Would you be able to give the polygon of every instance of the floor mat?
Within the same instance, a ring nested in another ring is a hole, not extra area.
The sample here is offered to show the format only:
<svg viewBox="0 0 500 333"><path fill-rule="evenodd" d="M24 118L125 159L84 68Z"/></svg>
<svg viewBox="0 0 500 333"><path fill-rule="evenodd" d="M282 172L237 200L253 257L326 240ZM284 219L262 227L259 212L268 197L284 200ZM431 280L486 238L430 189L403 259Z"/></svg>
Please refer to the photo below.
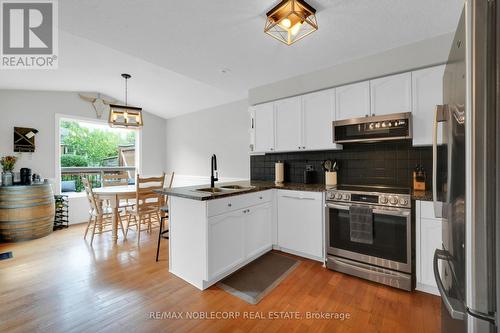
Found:
<svg viewBox="0 0 500 333"><path fill-rule="evenodd" d="M217 284L219 287L232 294L251 304L257 304L267 294L272 290L296 268L300 262L299 260L273 252L269 252L227 277Z"/></svg>

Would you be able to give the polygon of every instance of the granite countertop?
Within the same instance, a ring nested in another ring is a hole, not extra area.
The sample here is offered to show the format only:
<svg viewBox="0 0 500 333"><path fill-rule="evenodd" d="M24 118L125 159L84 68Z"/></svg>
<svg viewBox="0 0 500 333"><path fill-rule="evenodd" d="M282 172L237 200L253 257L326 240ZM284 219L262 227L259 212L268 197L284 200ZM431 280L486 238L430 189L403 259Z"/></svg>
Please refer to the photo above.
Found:
<svg viewBox="0 0 500 333"><path fill-rule="evenodd" d="M203 185L184 187L180 187L168 189L164 189L161 193L165 195L174 196L195 200L212 200L232 196L273 189L293 190L298 191L323 192L332 187L321 184L312 184L290 183L285 183L281 185L277 185L271 181L254 181L250 180L248 181L244 181L221 183L216 183L216 187L231 185L238 185L244 187L251 187L250 189L242 191L225 191L214 194L214 193L197 192L196 189L205 188L209 188L211 185Z"/></svg>
<svg viewBox="0 0 500 333"><path fill-rule="evenodd" d="M159 193L170 196L175 196L189 199L202 201L222 198L244 194L272 189L277 189L299 191L320 192L324 192L328 189L335 187L322 184L285 183L277 186L273 181L263 181L247 180L249 181L244 181L220 183L216 183L216 187L220 187L230 185L238 185L242 187L247 187L250 189L244 190L231 190L215 193L209 193L196 191L196 189L209 188L210 184L204 185L172 188L159 191ZM432 201L432 191L411 191L411 197L413 200L428 201Z"/></svg>
<svg viewBox="0 0 500 333"><path fill-rule="evenodd" d="M412 198L412 200L427 201L433 201L433 195L432 191L422 191L412 190L411 196Z"/></svg>

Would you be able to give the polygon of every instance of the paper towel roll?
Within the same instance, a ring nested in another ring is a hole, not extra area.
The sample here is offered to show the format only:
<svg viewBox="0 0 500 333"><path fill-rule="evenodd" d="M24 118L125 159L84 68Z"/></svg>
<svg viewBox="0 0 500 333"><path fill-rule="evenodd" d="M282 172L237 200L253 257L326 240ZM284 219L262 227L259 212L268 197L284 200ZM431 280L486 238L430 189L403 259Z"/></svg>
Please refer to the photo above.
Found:
<svg viewBox="0 0 500 333"><path fill-rule="evenodd" d="M282 184L284 181L284 163L282 162L279 162L275 163L275 183L278 184Z"/></svg>

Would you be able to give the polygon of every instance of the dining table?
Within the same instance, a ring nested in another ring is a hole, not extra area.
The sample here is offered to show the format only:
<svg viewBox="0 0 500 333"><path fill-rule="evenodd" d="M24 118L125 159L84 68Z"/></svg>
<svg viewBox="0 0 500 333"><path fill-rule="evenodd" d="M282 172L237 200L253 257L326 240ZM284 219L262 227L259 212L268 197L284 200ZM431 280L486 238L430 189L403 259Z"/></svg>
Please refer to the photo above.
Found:
<svg viewBox="0 0 500 333"><path fill-rule="evenodd" d="M109 205L112 210L112 240L115 244L117 242L118 236L119 211L120 201L128 199L136 199L136 185L124 185L122 186L113 186L107 187L97 188L93 190L94 194L100 202L105 201L109 202Z"/></svg>

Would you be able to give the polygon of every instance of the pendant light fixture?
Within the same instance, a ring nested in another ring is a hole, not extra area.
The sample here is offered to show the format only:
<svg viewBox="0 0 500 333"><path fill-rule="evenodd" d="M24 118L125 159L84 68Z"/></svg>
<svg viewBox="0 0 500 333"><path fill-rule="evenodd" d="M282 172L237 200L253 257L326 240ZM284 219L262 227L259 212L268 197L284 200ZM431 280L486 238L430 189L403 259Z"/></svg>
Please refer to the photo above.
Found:
<svg viewBox="0 0 500 333"><path fill-rule="evenodd" d="M310 34L318 29L317 21L315 16L316 10L304 1L302 0L283 0L276 6L267 13L267 19L264 32L276 39L288 45L290 45Z"/></svg>
<svg viewBox="0 0 500 333"><path fill-rule="evenodd" d="M134 128L138 128L143 126L142 109L137 107L128 106L128 81L131 77L131 75L125 73L120 75L125 79L125 105L110 104L110 109L109 118L108 122L111 127Z"/></svg>

